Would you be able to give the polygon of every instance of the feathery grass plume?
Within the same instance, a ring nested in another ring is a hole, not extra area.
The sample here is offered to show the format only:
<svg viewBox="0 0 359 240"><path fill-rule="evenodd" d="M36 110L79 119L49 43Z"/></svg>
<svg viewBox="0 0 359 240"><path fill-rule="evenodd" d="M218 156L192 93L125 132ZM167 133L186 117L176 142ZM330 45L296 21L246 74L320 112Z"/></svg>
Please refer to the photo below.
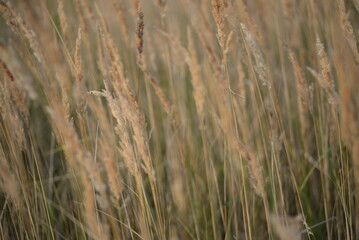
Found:
<svg viewBox="0 0 359 240"><path fill-rule="evenodd" d="M271 149L275 152L279 153L282 147L282 138L280 135L280 130L278 124L279 126L276 116L276 110L274 106L269 100L268 98L267 98L264 103L265 104L265 108L268 113L268 117L270 130L269 140L270 138ZM301 124L305 124L303 119L301 119ZM305 125L304 128L306 127Z"/></svg>
<svg viewBox="0 0 359 240"><path fill-rule="evenodd" d="M47 109L49 114L54 122L56 127L61 134L63 140L64 146L71 155L74 160L77 167L82 168L86 171L89 176L96 191L100 193L100 197L105 196L106 185L103 183L99 168L96 162L94 162L93 158L90 152L87 151L81 143L76 132L74 128L66 119L66 115L64 107L60 103L56 102L56 98L53 93L53 97L50 99L51 103L51 108ZM107 202L105 198L103 197L99 203L103 209L107 207Z"/></svg>
<svg viewBox="0 0 359 240"><path fill-rule="evenodd" d="M6 47L0 43L0 58L7 66L11 73L13 73L13 78L16 79L16 84L20 91L27 94L25 96L32 100L36 100L38 97L38 95L35 89L34 79L30 77L28 72L26 68L21 60L25 58L25 56L20 55L19 59L18 56L18 52L12 47Z"/></svg>
<svg viewBox="0 0 359 240"><path fill-rule="evenodd" d="M260 42L263 38L263 37L258 29L257 25L256 24L252 18L250 12L249 14L248 8L246 4L243 0L239 0L238 3L239 12L242 17L243 15L243 21L244 19L247 23L250 29L250 30L254 35L256 39Z"/></svg>
<svg viewBox="0 0 359 240"><path fill-rule="evenodd" d="M136 41L137 47L137 64L142 68L146 68L144 64L143 54L143 50L144 38L143 40L144 32L144 16L142 11L140 5L138 5L137 10L137 26L136 30L137 42Z"/></svg>
<svg viewBox="0 0 359 240"><path fill-rule="evenodd" d="M301 234L302 224L302 218L299 214L297 217L291 218L288 219L288 223L286 225L285 223L281 217L275 215L271 215L271 222L274 228L274 229L280 240L301 240L302 238Z"/></svg>
<svg viewBox="0 0 359 240"><path fill-rule="evenodd" d="M133 138L136 145L136 148L143 163L141 166L149 178L157 215L157 217L161 223L161 215L158 202L155 174L152 163L146 131L144 118L138 106L137 102L124 74L122 62L120 60L119 55L118 57L113 53L114 49L111 45L111 38L109 33L106 29L106 24L100 13L99 14L101 18L103 30L101 35L111 60L111 68L110 75L113 81L113 85L118 98L119 98L122 109L121 110L125 112L125 116L131 124L133 132ZM137 33L143 37L143 14L138 4L137 13L139 20L139 29L137 29ZM142 192L143 190L141 174L133 172L137 183L138 191ZM138 55L136 56L142 55L143 49L143 39L141 42L137 41L138 45ZM147 235L147 226L145 223L145 218L140 223L142 231ZM141 69L143 71L148 74L150 73L144 69L145 63L140 61L144 59L140 56L141 60L137 62ZM141 193L140 201L141 199L141 206L144 206L144 197ZM146 215L151 214L146 210L142 210L142 213ZM105 81L106 91L108 91L108 89ZM96 6L99 13L100 12L97 6Z"/></svg>
<svg viewBox="0 0 359 240"><path fill-rule="evenodd" d="M140 211L141 219L139 223L142 234L148 236L148 230L145 222L146 222L145 216L147 211L144 206L143 183L141 175L139 168L139 165L136 160L132 144L130 140L129 133L127 129L125 117L121 108L120 102L114 99L106 86L106 90L102 92L94 91L89 92L97 96L101 96L106 98L113 116L116 120L117 124L115 128L116 133L120 138L120 153L123 158L126 167L130 173L134 178L136 182L137 192L139 195L140 204L141 206ZM154 171L152 170L152 166L148 159L144 158L144 148L139 141L143 141L142 136L138 137L138 129L132 124L133 129L134 133L134 137L137 147L138 151L139 151L143 161L142 167L150 179L151 184L154 184L155 178Z"/></svg>
<svg viewBox="0 0 359 240"><path fill-rule="evenodd" d="M225 66L227 65L227 62L228 56L230 52L229 45L230 45L233 38L233 31L231 31L228 35L227 40L226 38L225 48L223 50L222 65Z"/></svg>
<svg viewBox="0 0 359 240"><path fill-rule="evenodd" d="M105 31L102 31L102 37L109 55L110 55L112 67L111 74L112 79L114 80L113 84L118 97L122 100L120 102L126 116L131 123L134 131L134 138L138 150L144 163L143 167L147 174L149 174L151 181L154 181L154 174L148 147L148 140L145 131L145 126L144 119L140 111L137 103L130 87L124 75L123 67L118 54L114 53L114 49L111 45L111 41L106 37L109 33L107 35Z"/></svg>
<svg viewBox="0 0 359 240"><path fill-rule="evenodd" d="M4 128L9 135L9 139L13 139L21 150L24 146L25 141L24 126L23 122L24 118L19 115L19 111L15 109L16 104L13 104L12 96L10 91L8 91L10 82L9 81L0 82L0 98L1 102L0 111L0 116L6 124Z"/></svg>
<svg viewBox="0 0 359 240"><path fill-rule="evenodd" d="M334 83L331 77L329 61L328 60L327 55L325 51L324 46L320 39L318 37L316 40L316 45L319 59L322 72L322 76L325 82L322 83L327 85L327 88L333 89L335 88Z"/></svg>
<svg viewBox="0 0 359 240"><path fill-rule="evenodd" d="M317 51L321 68L321 76L323 80L324 81L319 81L320 86L325 89L329 96L328 100L330 104L337 104L338 102L338 95L335 90L335 87L334 82L331 76L330 67L326 52L325 51L324 46L320 39L318 38L317 37L316 43Z"/></svg>
<svg viewBox="0 0 359 240"><path fill-rule="evenodd" d="M297 90L299 94L301 101L302 105L307 109L311 109L310 103L310 99L308 86L306 82L304 73L300 65L299 64L296 56L292 49L288 46L287 45L287 50L290 62L291 62L294 69L296 84Z"/></svg>
<svg viewBox="0 0 359 240"><path fill-rule="evenodd" d="M130 137L127 129L125 128L123 119L122 121L116 129L115 128L116 133L120 136L121 140L120 145L121 149L120 153L123 158L126 167L132 176L136 178L140 173L138 165L136 161L135 154L134 156L133 146L130 140Z"/></svg>
<svg viewBox="0 0 359 240"><path fill-rule="evenodd" d="M91 7L88 2L87 0L80 0L81 2L81 6L84 10L86 17L91 21L93 21L95 19L94 14Z"/></svg>
<svg viewBox="0 0 359 240"><path fill-rule="evenodd" d="M241 28L244 34L246 43L247 43L251 52L254 57L256 65L254 67L263 85L266 86L271 87L271 83L268 81L267 72L267 67L264 60L262 53L259 48L256 41L253 37L252 34L242 22L241 24Z"/></svg>
<svg viewBox="0 0 359 240"><path fill-rule="evenodd" d="M219 43L223 50L225 47L225 36L226 38L224 31L224 8L225 6L217 0L212 0L212 13L216 23L217 27L217 36Z"/></svg>
<svg viewBox="0 0 359 240"><path fill-rule="evenodd" d="M16 105L20 110L26 122L29 117L29 115L28 110L26 105L25 100L22 94L18 88L16 84L15 79L13 75L10 71L5 62L3 62L0 58L0 69L5 75L8 78L10 86L10 92L14 101L14 102Z"/></svg>
<svg viewBox="0 0 359 240"><path fill-rule="evenodd" d="M0 0L0 11L2 11L5 17L14 16L12 17L16 20L17 24L29 42L29 43L34 55L41 64L43 62L43 58L42 53L39 46L40 46L39 42L35 33L26 23L23 19L15 10L12 5L8 1L4 0ZM11 28L12 30L16 31L19 29L17 28ZM13 20L12 22L11 18L9 23L13 23Z"/></svg>
<svg viewBox="0 0 359 240"><path fill-rule="evenodd" d="M185 219L186 215L190 213L189 209L188 192L187 179L185 171L185 164L184 160L179 151L180 143L183 140L179 134L170 134L174 132L169 130L168 134L172 137L172 141L166 141L166 147L171 150L166 152L166 161L168 162L166 168L166 173L168 176L168 188L174 208L173 207L174 212L178 217L180 219Z"/></svg>
<svg viewBox="0 0 359 240"><path fill-rule="evenodd" d="M113 196L111 199L114 204L118 204L118 200L121 198L121 194L123 190L122 177L120 171L116 153L117 152L115 135L111 124L106 113L104 106L101 102L91 98L86 98L89 107L92 111L98 120L98 128L102 136L103 137L99 137L99 159L103 164L105 168L108 185L111 192Z"/></svg>
<svg viewBox="0 0 359 240"><path fill-rule="evenodd" d="M155 93L159 99L164 108L165 112L170 115L172 111L172 109L171 105L167 99L167 98L163 92L163 91L159 85L157 84L156 80L146 69L142 69L142 70L146 76L149 80L154 89Z"/></svg>
<svg viewBox="0 0 359 240"><path fill-rule="evenodd" d="M262 172L262 167L260 163L258 158L254 154L247 150L238 142L237 144L237 148L239 152L241 151L244 156L248 161L248 167L250 175L251 184L256 194L262 198L265 202L267 196L265 188L265 183L264 178Z"/></svg>
<svg viewBox="0 0 359 240"><path fill-rule="evenodd" d="M252 186L256 194L265 200L267 195L265 189L265 182L262 173L262 169L258 157L255 156L254 152L243 145L236 137L231 129L229 124L224 121L222 118L219 123L221 128L228 139L230 145L233 149L247 160L249 170L251 179Z"/></svg>
<svg viewBox="0 0 359 240"><path fill-rule="evenodd" d="M97 52L98 60L97 62L98 68L100 71L102 75L102 77L107 77L107 73L105 65L105 56L104 45L103 47L101 32L102 30L99 24L97 27Z"/></svg>
<svg viewBox="0 0 359 240"><path fill-rule="evenodd" d="M291 229L295 224L287 213L304 215L316 229L311 237L309 227L302 223L299 235L304 239L355 239L359 228L359 179L358 88L359 69L354 57L356 30L354 0L319 1L309 0L308 4L292 0L206 0L154 1L126 0L97 1L91 0L40 0L38 8L30 1L0 0L0 239L43 239L52 238L75 239L213 239L230 238L247 240L264 239L297 238ZM328 92L322 86L330 87L325 78L315 43L317 35L326 46L327 63L333 64L329 74L339 98L338 105L328 106ZM26 125L16 98L16 90L21 94L29 119ZM283 33L291 43L289 52L279 39ZM305 73L304 65L315 66L314 77ZM76 97L77 84L82 83L80 102ZM263 78L271 83L272 90L262 86ZM309 83L313 79L316 86L315 99ZM240 25L242 21L251 35L250 40ZM94 89L94 96L85 95L87 87ZM312 106L313 99L316 103L314 111L307 110L305 104ZM333 215L337 216L335 222L322 221ZM130 7L130 12L115 8L120 6ZM338 14L330 14L339 4ZM80 77L76 77L76 69L82 69ZM137 13L140 3L144 16ZM279 219L271 221L270 212ZM61 14L68 25L63 27ZM14 82L18 90L11 89ZM47 104L51 113L47 114Z"/></svg>
<svg viewBox="0 0 359 240"><path fill-rule="evenodd" d="M342 29L344 33L344 35L352 51L356 61L359 65L359 54L357 44L357 42L353 28L350 21L349 20L349 16L347 12L346 11L344 0L337 0L338 8L339 8L340 24Z"/></svg>
<svg viewBox="0 0 359 240"><path fill-rule="evenodd" d="M121 194L123 188L121 185L120 179L121 179L116 161L116 157L114 149L106 143L102 143L101 145L103 158L102 162L103 162L107 175L108 182L109 188L116 200L120 200Z"/></svg>
<svg viewBox="0 0 359 240"><path fill-rule="evenodd" d="M88 31L87 27L86 18L84 13L84 9L82 5L82 1L80 0L76 0L75 3L75 7L77 15L79 20L79 24L81 28L84 33L84 35L87 35L87 31Z"/></svg>
<svg viewBox="0 0 359 240"><path fill-rule="evenodd" d="M154 89L155 93L159 99L163 106L167 114L171 114L171 105L160 87L156 82L155 78L147 69L143 53L143 49L144 39L143 41L144 33L144 16L142 11L140 5L138 5L137 12L137 27L136 31L137 39L137 63L138 65L141 70L149 80Z"/></svg>
<svg viewBox="0 0 359 240"><path fill-rule="evenodd" d="M312 23L311 23L315 36L318 36L320 26L319 23L320 9L318 9L318 5L316 1L312 0L310 0L309 4L310 8L310 12L312 19Z"/></svg>
<svg viewBox="0 0 359 240"><path fill-rule="evenodd" d="M2 12L4 18L7 24L10 28L15 34L20 34L20 28L14 15L13 15L5 2L6 1L0 1L0 12Z"/></svg>
<svg viewBox="0 0 359 240"><path fill-rule="evenodd" d="M118 16L121 29L122 33L126 40L127 42L130 36L129 33L129 29L125 14L125 10L124 3L119 2L115 2L117 3L114 3L114 7L116 11Z"/></svg>
<svg viewBox="0 0 359 240"><path fill-rule="evenodd" d="M83 77L82 69L83 69L81 57L80 52L81 45L82 39L82 31L80 26L78 30L78 35L77 35L75 48L74 61L74 76L76 80L77 86L80 87Z"/></svg>
<svg viewBox="0 0 359 240"><path fill-rule="evenodd" d="M198 114L200 121L201 125L204 118L205 93L205 87L201 78L200 67L196 51L192 34L189 28L187 28L188 45L189 59L188 64L192 78L191 79L192 84L194 91L193 89L193 94L195 101Z"/></svg>
<svg viewBox="0 0 359 240"><path fill-rule="evenodd" d="M306 119L307 114L308 112L312 113L313 109L311 98L308 85L307 85L304 73L299 63L295 54L291 48L285 44L285 48L286 48L288 53L289 59L293 67L294 71L296 88L297 92L297 98L299 114L299 118L301 125L301 131L303 136L305 135L308 129L308 123Z"/></svg>
<svg viewBox="0 0 359 240"><path fill-rule="evenodd" d="M112 115L116 120L117 124L115 128L116 133L120 138L120 153L123 158L125 165L132 176L136 177L139 173L138 164L137 164L131 141L129 135L126 124L124 111L121 108L120 102L114 99L111 94L107 89L102 92L96 91L90 91L89 93L96 96L105 97L109 105Z"/></svg>
<svg viewBox="0 0 359 240"><path fill-rule="evenodd" d="M19 208L20 206L21 201L20 196L18 184L16 179L10 168L10 167L6 159L3 147L0 144L0 189L6 193L10 198L16 208Z"/></svg>
<svg viewBox="0 0 359 240"><path fill-rule="evenodd" d="M100 19L103 27L99 26L99 37L100 53L102 62L100 67L102 72L105 76L109 74L113 81L112 83L118 98L120 99L121 106L125 112L126 116L132 124L137 126L138 130L142 117L139 108L134 95L131 88L128 83L127 78L126 80L122 63L119 55L116 50L111 36L107 29L107 25L98 8L96 4L97 10L100 16ZM110 58L111 68L108 72L105 66L104 59L102 58L104 55L104 51L101 44L101 38L105 45L106 50ZM108 86L105 84L106 88Z"/></svg>
<svg viewBox="0 0 359 240"><path fill-rule="evenodd" d="M108 25L99 8L97 4L95 5L97 13L100 19L100 24L98 27L99 32L104 44L111 61L112 66L119 75L121 78L116 80L121 80L125 79L125 76L122 61L120 55L119 55L113 39L111 34L110 33ZM126 83L123 80L122 83ZM129 90L128 86L126 90Z"/></svg>
<svg viewBox="0 0 359 240"><path fill-rule="evenodd" d="M209 61L215 72L217 80L221 81L223 78L223 72L220 65L220 62L212 49L206 40L206 39L202 32L196 26L195 29L200 40L200 41L209 57ZM227 89L227 87L224 88Z"/></svg>
<svg viewBox="0 0 359 240"><path fill-rule="evenodd" d="M92 9L87 0L81 0L75 2L76 6L76 11L78 15L80 25L82 32L83 39L87 40L83 42L84 46L86 50L87 54L87 65L90 71L92 71L94 66L93 64L88 64L94 62L94 55L92 54L91 37L91 30L94 30L96 25L95 24L95 18Z"/></svg>
<svg viewBox="0 0 359 240"><path fill-rule="evenodd" d="M187 212L188 206L188 202L186 198L185 184L185 180L184 180L182 175L182 171L178 170L182 168L181 162L180 164L180 159L174 159L174 160L170 165L169 169L169 173L170 189L174 203L175 203L176 209L181 216L185 215L188 211Z"/></svg>
<svg viewBox="0 0 359 240"><path fill-rule="evenodd" d="M228 72L228 68L227 64L228 60L228 56L230 52L230 50L229 46L232 40L233 36L233 31L231 31L228 35L227 39L226 40L225 46L222 50L223 54L222 61L222 70L223 68L224 72ZM229 87L227 88L230 89L230 82L228 77L226 76L224 77L225 81L225 85Z"/></svg>
<svg viewBox="0 0 359 240"><path fill-rule="evenodd" d="M28 22L21 17L13 8L10 3L7 6L11 11L14 16L16 15L16 19L18 23L23 34L28 41L33 54L39 63L36 69L33 65L36 63L32 61L25 57L25 59L28 59L29 64L28 64L30 68L33 68L35 75L40 77L39 80L44 84L49 84L49 79L50 76L53 76L53 71L56 72L55 76L59 82L64 83L67 78L66 68L61 64L59 64L61 56L58 53L59 48L58 47L57 42L54 37L50 32L50 26L47 26L47 24L42 25L38 18L33 21L33 24L36 28L40 34L38 35L29 27ZM46 52L40 47L40 43L46 43ZM27 55L20 52L22 50L18 51L19 55L25 56ZM54 81L50 84L56 84ZM43 70L45 74L41 73Z"/></svg>
<svg viewBox="0 0 359 240"><path fill-rule="evenodd" d="M80 176L81 182L83 186L83 205L85 213L84 212L85 217L84 221L86 222L88 228L87 232L93 240L100 239L110 239L105 228L103 228L107 226L102 222L101 223L96 212L96 201L94 197L93 186L92 188L91 180L84 172L80 172Z"/></svg>
<svg viewBox="0 0 359 240"><path fill-rule="evenodd" d="M239 60L237 67L238 79L238 83L237 88L238 94L235 94L240 97L239 102L239 104L241 113L245 113L244 112L246 108L247 99L246 84L246 75L244 71L242 62L240 61ZM243 129L244 135L244 139L248 142L247 136L248 131L245 129ZM247 117L242 115L242 119L244 119Z"/></svg>
<svg viewBox="0 0 359 240"><path fill-rule="evenodd" d="M145 130L145 121L143 116L139 109L136 100L131 98L126 99L120 91L117 91L121 106L122 110L126 118L130 121L132 128L134 132L134 139L137 147L137 151L139 152L144 164L142 166L145 171L150 177L151 181L154 181L155 177L151 159L148 147L148 139ZM126 131L124 136L123 134L124 134L122 129L124 128L123 122L118 129L116 128L124 137L124 140L128 138ZM129 153L125 153L126 157L131 155ZM131 149L128 144L126 147L129 149ZM118 121L120 119L117 117Z"/></svg>
<svg viewBox="0 0 359 240"><path fill-rule="evenodd" d="M84 96L85 92L85 84L83 80L83 65L81 57L82 34L82 30L81 27L79 27L75 45L74 59L73 70L73 75L75 79L75 85L74 83L73 93L75 100L77 104L77 112L85 102Z"/></svg>
<svg viewBox="0 0 359 240"><path fill-rule="evenodd" d="M103 32L102 37L105 43L106 47L111 59L112 68L110 73L113 80L114 88L118 97L120 98L121 108L125 111L125 115L131 123L132 127L134 131L134 138L138 150L144 163L143 167L146 173L150 175L151 181L154 181L154 174L148 147L148 141L147 136L145 132L145 126L144 119L140 111L137 103L130 87L124 75L122 63L115 60L119 57L116 57L116 54L113 54L113 49L105 37Z"/></svg>
<svg viewBox="0 0 359 240"><path fill-rule="evenodd" d="M61 94L62 104L64 107L65 114L66 120L72 124L73 124L73 119L71 118L70 109L70 105L67 92L64 86L61 86Z"/></svg>
<svg viewBox="0 0 359 240"><path fill-rule="evenodd" d="M57 9L60 21L60 24L62 32L64 36L67 36L68 31L68 27L67 18L64 9L64 4L63 0L58 0L58 7Z"/></svg>

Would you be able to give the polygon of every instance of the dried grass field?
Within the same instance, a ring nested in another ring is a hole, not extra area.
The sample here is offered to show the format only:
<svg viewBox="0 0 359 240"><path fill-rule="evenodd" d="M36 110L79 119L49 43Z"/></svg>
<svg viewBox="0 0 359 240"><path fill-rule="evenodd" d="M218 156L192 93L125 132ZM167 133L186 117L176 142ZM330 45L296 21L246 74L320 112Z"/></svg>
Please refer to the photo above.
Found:
<svg viewBox="0 0 359 240"><path fill-rule="evenodd" d="M145 239L169 239L280 240L359 239L359 0L0 0L0 239Z"/></svg>

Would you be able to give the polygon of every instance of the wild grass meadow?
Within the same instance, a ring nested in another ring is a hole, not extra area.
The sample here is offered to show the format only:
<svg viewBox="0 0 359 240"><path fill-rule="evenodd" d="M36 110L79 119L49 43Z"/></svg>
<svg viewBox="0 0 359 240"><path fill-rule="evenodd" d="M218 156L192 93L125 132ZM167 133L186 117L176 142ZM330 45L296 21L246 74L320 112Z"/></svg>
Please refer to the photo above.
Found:
<svg viewBox="0 0 359 240"><path fill-rule="evenodd" d="M169 240L196 239L252 240L263 239L282 240L359 239L359 53L358 48L359 0L0 0L0 239L120 239Z"/></svg>

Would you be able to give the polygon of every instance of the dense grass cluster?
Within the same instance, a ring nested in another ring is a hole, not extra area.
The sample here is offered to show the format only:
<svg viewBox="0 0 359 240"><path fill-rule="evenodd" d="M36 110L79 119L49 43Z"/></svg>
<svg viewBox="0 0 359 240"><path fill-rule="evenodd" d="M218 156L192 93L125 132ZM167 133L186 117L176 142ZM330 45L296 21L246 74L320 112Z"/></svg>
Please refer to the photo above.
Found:
<svg viewBox="0 0 359 240"><path fill-rule="evenodd" d="M359 55L357 43L357 30L359 26L359 0L126 0L0 0L0 239L225 239L229 240L282 239L359 239Z"/></svg>

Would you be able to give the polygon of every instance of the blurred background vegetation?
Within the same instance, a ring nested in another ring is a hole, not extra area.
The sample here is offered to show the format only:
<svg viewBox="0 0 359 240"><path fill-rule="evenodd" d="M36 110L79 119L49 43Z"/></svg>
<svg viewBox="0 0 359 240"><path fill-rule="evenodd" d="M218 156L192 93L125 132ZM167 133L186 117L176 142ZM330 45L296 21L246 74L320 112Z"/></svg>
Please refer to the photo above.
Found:
<svg viewBox="0 0 359 240"><path fill-rule="evenodd" d="M359 56L357 44L359 17L359 0L199 0L155 0L151 1L129 0L28 0L16 1L0 0L0 191L0 239L357 239L359 230L359 191L354 187L359 185Z"/></svg>

